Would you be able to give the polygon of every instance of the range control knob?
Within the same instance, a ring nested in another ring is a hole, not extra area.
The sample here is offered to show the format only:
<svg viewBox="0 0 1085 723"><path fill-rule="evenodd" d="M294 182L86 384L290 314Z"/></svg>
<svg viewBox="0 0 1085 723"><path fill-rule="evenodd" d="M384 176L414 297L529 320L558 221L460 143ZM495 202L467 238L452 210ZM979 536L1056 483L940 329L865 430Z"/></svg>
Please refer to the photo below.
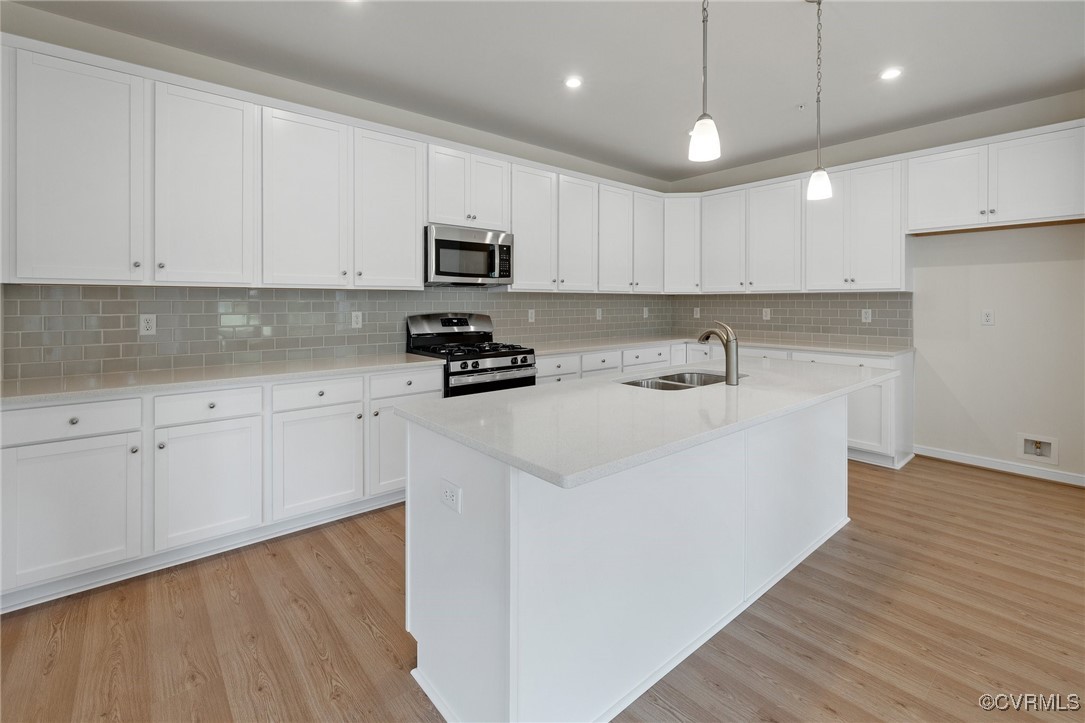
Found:
<svg viewBox="0 0 1085 723"><path fill-rule="evenodd" d="M465 361L460 363L460 369L467 369L468 367L468 362Z"/></svg>
<svg viewBox="0 0 1085 723"><path fill-rule="evenodd" d="M527 356L522 356L520 359L520 363L525 364L527 363Z"/></svg>
<svg viewBox="0 0 1085 723"><path fill-rule="evenodd" d="M471 368L476 369L478 369L480 365L478 361L474 361L472 362L471 363Z"/></svg>
<svg viewBox="0 0 1085 723"><path fill-rule="evenodd" d="M512 365L516 365L518 362L518 358L515 356L514 355L511 359L511 363Z"/></svg>

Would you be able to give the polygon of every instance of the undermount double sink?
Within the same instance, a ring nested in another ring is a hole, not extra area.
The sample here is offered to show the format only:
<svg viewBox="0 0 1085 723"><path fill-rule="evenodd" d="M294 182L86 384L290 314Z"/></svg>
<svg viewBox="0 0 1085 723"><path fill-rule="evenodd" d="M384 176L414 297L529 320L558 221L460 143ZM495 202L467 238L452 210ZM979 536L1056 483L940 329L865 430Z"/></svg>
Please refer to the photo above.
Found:
<svg viewBox="0 0 1085 723"><path fill-rule="evenodd" d="M693 371L662 375L658 377L634 380L622 382L623 384L642 388L674 391L701 387L727 382L724 375L705 372L699 372ZM748 375L739 374L740 379Z"/></svg>

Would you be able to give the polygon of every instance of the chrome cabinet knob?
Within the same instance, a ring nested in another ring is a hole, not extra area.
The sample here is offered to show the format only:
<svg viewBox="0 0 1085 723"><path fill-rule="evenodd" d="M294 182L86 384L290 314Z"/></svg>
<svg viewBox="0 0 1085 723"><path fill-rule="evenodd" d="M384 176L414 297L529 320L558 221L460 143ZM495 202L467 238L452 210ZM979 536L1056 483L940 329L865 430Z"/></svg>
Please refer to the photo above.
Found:
<svg viewBox="0 0 1085 723"><path fill-rule="evenodd" d="M561 367L561 364L557 364L556 367L558 369L562 368Z"/></svg>
<svg viewBox="0 0 1085 723"><path fill-rule="evenodd" d="M472 215L468 214L464 217L468 220L470 220Z"/></svg>
<svg viewBox="0 0 1085 723"><path fill-rule="evenodd" d="M754 282L752 281L750 281L749 284L750 285L752 286Z"/></svg>
<svg viewBox="0 0 1085 723"><path fill-rule="evenodd" d="M141 266L141 262L139 261L135 261L134 260L133 265L136 268L140 268Z"/></svg>
<svg viewBox="0 0 1085 723"><path fill-rule="evenodd" d="M853 283L855 282L855 278L853 276L851 279L850 277L850 282Z"/></svg>
<svg viewBox="0 0 1085 723"><path fill-rule="evenodd" d="M558 377L554 380L557 382L558 382L562 381L561 377Z"/></svg>
<svg viewBox="0 0 1085 723"><path fill-rule="evenodd" d="M987 211L985 210L980 210L980 215L986 215L987 213Z"/></svg>
<svg viewBox="0 0 1085 723"><path fill-rule="evenodd" d="M471 216L472 220L477 220L477 215L472 214L474 215Z"/></svg>
<svg viewBox="0 0 1085 723"><path fill-rule="evenodd" d="M413 382L413 380L407 380L406 383L407 386L412 386Z"/></svg>
<svg viewBox="0 0 1085 723"><path fill-rule="evenodd" d="M657 353L657 356L662 356L662 352L658 352L660 353Z"/></svg>
<svg viewBox="0 0 1085 723"><path fill-rule="evenodd" d="M565 279L561 279L560 281L561 283L565 283Z"/></svg>
<svg viewBox="0 0 1085 723"><path fill-rule="evenodd" d="M862 367L866 366L862 363L861 363L857 366Z"/></svg>
<svg viewBox="0 0 1085 723"><path fill-rule="evenodd" d="M640 357L639 355L635 355L635 359L639 359Z"/></svg>
<svg viewBox="0 0 1085 723"><path fill-rule="evenodd" d="M165 263L163 262L159 262L156 266L160 269L164 269L165 267Z"/></svg>
<svg viewBox="0 0 1085 723"><path fill-rule="evenodd" d="M318 397L323 397L325 394L324 390L319 390L318 393Z"/></svg>
<svg viewBox="0 0 1085 723"><path fill-rule="evenodd" d="M348 271L344 270L342 271L341 272L341 276L346 276L348 275Z"/></svg>
<svg viewBox="0 0 1085 723"><path fill-rule="evenodd" d="M363 272L361 271L357 271L356 274L356 276L361 277L363 274Z"/></svg>
<svg viewBox="0 0 1085 723"><path fill-rule="evenodd" d="M745 282L744 281L740 281L740 286L744 286L745 284Z"/></svg>
<svg viewBox="0 0 1085 723"><path fill-rule="evenodd" d="M164 449L165 449L166 445L164 442L160 442L157 446L159 450Z"/></svg>
<svg viewBox="0 0 1085 723"><path fill-rule="evenodd" d="M215 402L211 402L208 404L208 408L210 409L214 409L216 408L216 404Z"/></svg>
<svg viewBox="0 0 1085 723"><path fill-rule="evenodd" d="M996 209L992 209L994 208L988 210L990 215L995 215L996 213Z"/></svg>
<svg viewBox="0 0 1085 723"><path fill-rule="evenodd" d="M360 420L363 419L364 414L360 413L356 415L356 419ZM374 416L377 416L378 413L377 414L375 411Z"/></svg>
<svg viewBox="0 0 1085 723"><path fill-rule="evenodd" d="M70 425L74 425L78 424L79 420L79 418L77 417L73 417L68 420L68 421Z"/></svg>
<svg viewBox="0 0 1085 723"><path fill-rule="evenodd" d="M557 279L552 279L552 283L557 283Z"/></svg>
<svg viewBox="0 0 1085 723"><path fill-rule="evenodd" d="M604 357L602 360L601 358L601 363L606 363L606 359Z"/></svg>
<svg viewBox="0 0 1085 723"><path fill-rule="evenodd" d="M634 282L630 281L632 282L629 282L629 285L632 286L634 285Z"/></svg>
<svg viewBox="0 0 1085 723"><path fill-rule="evenodd" d="M636 281L635 286L639 286L639 282L637 282Z"/></svg>
<svg viewBox="0 0 1085 723"><path fill-rule="evenodd" d="M138 453L139 450L139 446L135 446L130 449L130 453L134 454Z"/></svg>
<svg viewBox="0 0 1085 723"><path fill-rule="evenodd" d="M373 410L373 416L375 417L379 416L380 412L379 410L375 410L374 412ZM360 414L359 417L361 416Z"/></svg>

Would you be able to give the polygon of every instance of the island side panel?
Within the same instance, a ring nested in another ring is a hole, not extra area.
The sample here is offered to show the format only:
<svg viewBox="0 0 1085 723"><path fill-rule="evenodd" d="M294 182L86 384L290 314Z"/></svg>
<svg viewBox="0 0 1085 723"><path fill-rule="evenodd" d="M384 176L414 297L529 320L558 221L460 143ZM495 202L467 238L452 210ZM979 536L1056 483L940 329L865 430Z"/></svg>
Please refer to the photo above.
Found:
<svg viewBox="0 0 1085 723"><path fill-rule="evenodd" d="M509 660L509 470L508 466L413 423L408 426L409 466L407 500L408 615L411 632L418 644L415 677L440 711L448 720L501 721L508 720ZM457 512L442 502L444 480L459 487L461 512Z"/></svg>
<svg viewBox="0 0 1085 723"><path fill-rule="evenodd" d="M847 410L845 397L838 397L809 408L751 428L747 437L747 552L746 597L754 599L774 584L833 533L847 523Z"/></svg>
<svg viewBox="0 0 1085 723"><path fill-rule="evenodd" d="M727 621L743 600L744 538L745 436L742 432L570 489L562 489L517 469L512 473L513 627L511 634L514 676L513 721L583 721L609 717L616 703L627 704Z"/></svg>

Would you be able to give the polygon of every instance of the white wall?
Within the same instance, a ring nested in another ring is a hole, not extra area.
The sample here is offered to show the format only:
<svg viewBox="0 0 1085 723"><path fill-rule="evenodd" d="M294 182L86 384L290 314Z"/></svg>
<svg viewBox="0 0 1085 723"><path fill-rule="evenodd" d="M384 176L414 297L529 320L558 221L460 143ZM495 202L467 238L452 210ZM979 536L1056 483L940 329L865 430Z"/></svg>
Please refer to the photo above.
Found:
<svg viewBox="0 0 1085 723"><path fill-rule="evenodd" d="M916 445L1006 462L1029 464L1016 456L1017 432L1057 437L1059 441L1059 466L1034 463L1037 468L1081 475L1085 468L1085 224L937 235L908 239L908 251L914 271L914 334L916 354ZM995 311L995 326L981 326L981 312L986 309Z"/></svg>

